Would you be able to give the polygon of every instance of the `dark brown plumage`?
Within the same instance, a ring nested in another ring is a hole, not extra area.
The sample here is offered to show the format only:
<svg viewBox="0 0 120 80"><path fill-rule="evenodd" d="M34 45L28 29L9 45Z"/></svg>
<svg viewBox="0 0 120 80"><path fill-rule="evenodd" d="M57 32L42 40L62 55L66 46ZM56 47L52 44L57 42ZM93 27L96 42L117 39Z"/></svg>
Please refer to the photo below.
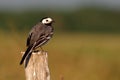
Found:
<svg viewBox="0 0 120 80"><path fill-rule="evenodd" d="M29 34L29 35L27 39L27 44L26 42L27 50L26 49L25 53L22 58L20 62L20 66L24 61L25 59L29 59L29 58L34 50L37 49L37 48L42 46L50 40L53 34L53 29L52 25L53 21L51 18L44 18L44 19L33 27Z"/></svg>

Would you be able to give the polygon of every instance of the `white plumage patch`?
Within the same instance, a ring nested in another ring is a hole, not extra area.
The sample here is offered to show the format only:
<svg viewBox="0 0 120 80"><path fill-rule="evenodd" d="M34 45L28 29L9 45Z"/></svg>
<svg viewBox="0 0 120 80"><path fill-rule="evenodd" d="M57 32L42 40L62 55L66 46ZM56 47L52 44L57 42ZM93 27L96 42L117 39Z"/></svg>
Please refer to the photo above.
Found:
<svg viewBox="0 0 120 80"><path fill-rule="evenodd" d="M42 23L45 24L50 24L53 20L50 18L46 18L42 20Z"/></svg>
<svg viewBox="0 0 120 80"><path fill-rule="evenodd" d="M50 39L51 37L50 36L45 39Z"/></svg>

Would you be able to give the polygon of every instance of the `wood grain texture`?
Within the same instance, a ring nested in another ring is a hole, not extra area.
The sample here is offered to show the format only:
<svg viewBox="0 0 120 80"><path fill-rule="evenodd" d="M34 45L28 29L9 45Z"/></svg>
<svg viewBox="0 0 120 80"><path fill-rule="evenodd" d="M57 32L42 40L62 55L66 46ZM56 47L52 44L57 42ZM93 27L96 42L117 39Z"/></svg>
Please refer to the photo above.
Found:
<svg viewBox="0 0 120 80"><path fill-rule="evenodd" d="M47 52L43 51L39 51L37 52L33 52L29 61L26 68L25 69L26 80L50 80L50 74L48 64L48 59Z"/></svg>

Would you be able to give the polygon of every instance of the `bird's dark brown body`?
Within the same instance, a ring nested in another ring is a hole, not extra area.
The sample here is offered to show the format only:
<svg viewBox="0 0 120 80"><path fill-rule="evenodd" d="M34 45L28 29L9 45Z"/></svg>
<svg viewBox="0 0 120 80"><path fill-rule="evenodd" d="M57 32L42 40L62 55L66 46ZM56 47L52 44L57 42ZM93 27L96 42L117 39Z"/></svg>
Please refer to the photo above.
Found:
<svg viewBox="0 0 120 80"><path fill-rule="evenodd" d="M37 48L42 46L43 45L49 41L47 40L50 40L53 34L52 19L51 22L47 23L46 21L46 24L41 22L40 22L34 26L30 32L28 37L27 40L26 47L27 45L27 51L26 49L25 53L22 58L20 64L22 64L27 57L27 56L31 55L33 51Z"/></svg>
<svg viewBox="0 0 120 80"><path fill-rule="evenodd" d="M35 49L36 48L42 46L44 44L52 37L53 33L53 28L50 24L50 26L44 25L42 23L38 23L38 24L34 26L30 32L28 37L27 40L27 46L33 45L36 41Z"/></svg>

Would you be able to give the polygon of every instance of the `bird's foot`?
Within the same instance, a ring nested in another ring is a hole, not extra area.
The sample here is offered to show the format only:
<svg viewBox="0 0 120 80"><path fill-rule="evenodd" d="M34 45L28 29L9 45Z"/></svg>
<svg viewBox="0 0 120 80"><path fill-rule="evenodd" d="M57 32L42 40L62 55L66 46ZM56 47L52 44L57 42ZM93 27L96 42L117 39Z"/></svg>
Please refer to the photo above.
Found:
<svg viewBox="0 0 120 80"><path fill-rule="evenodd" d="M32 52L36 52L34 53L41 51L39 50L35 50Z"/></svg>
<svg viewBox="0 0 120 80"><path fill-rule="evenodd" d="M44 52L43 48L41 47L40 47L42 52Z"/></svg>

